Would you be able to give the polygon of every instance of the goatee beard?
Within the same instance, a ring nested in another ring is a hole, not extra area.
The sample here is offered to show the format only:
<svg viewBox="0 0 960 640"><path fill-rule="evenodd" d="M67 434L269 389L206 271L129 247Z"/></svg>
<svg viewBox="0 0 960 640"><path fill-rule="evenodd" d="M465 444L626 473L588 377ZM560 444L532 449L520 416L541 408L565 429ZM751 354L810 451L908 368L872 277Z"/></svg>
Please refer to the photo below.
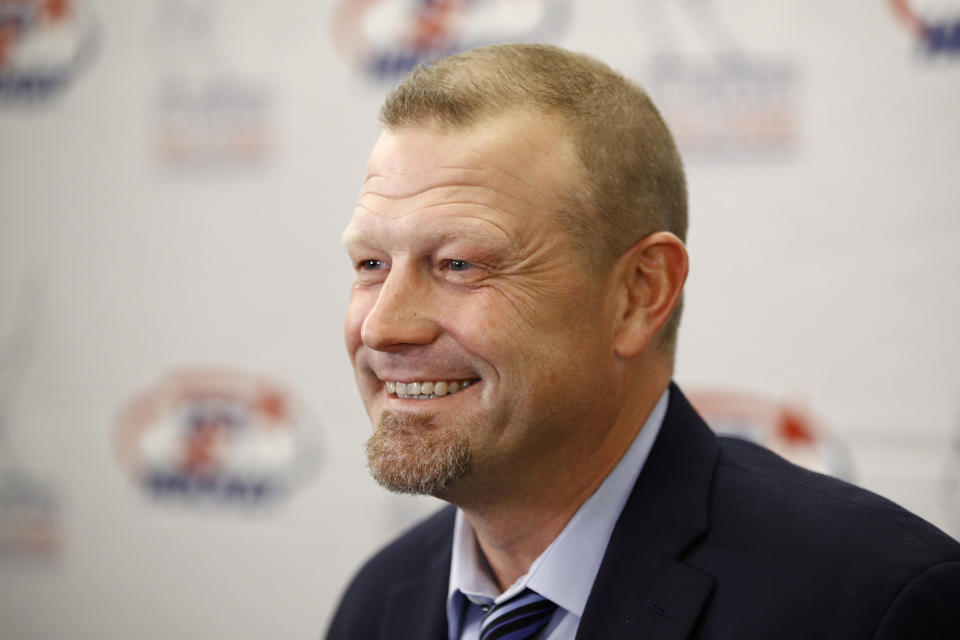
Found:
<svg viewBox="0 0 960 640"><path fill-rule="evenodd" d="M393 492L441 497L452 484L470 473L472 466L472 457L468 443L461 429L439 429L427 414L384 411L372 435L366 444L368 466L373 477L381 486Z"/></svg>

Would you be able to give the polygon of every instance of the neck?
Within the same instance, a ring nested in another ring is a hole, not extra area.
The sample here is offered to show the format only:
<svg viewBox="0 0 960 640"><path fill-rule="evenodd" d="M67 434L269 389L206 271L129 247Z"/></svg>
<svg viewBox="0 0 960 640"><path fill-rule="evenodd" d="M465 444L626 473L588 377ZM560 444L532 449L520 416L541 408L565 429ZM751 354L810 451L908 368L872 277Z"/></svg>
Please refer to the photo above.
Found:
<svg viewBox="0 0 960 640"><path fill-rule="evenodd" d="M596 491L630 447L669 382L669 371L661 384L647 384L642 386L628 385L626 396L630 400L623 405L615 420L601 438L584 438L574 450L559 458L553 458L544 466L527 471L522 482L480 491L470 491L470 495L447 496L449 500L459 506L475 531L478 544L488 563L498 587L503 591L528 571L533 562L552 543L587 499Z"/></svg>

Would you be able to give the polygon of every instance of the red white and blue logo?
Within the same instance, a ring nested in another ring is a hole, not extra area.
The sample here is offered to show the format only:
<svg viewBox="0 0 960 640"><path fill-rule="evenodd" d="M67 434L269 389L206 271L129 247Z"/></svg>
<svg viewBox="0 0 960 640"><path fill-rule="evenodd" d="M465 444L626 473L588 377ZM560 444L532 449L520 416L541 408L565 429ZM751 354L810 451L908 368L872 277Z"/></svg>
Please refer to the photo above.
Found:
<svg viewBox="0 0 960 640"><path fill-rule="evenodd" d="M960 2L952 1L925 2L913 0L889 0L894 12L902 24L910 31L925 53L932 56L960 55Z"/></svg>
<svg viewBox="0 0 960 640"><path fill-rule="evenodd" d="M849 480L853 480L854 470L850 453L844 442L839 439L819 420L808 411L795 403L772 397L744 392L710 389L694 389L687 392L691 403L717 433L736 437L760 444L794 463L809 469Z"/></svg>
<svg viewBox="0 0 960 640"><path fill-rule="evenodd" d="M89 10L71 0L0 0L0 103L14 102L32 104L43 101L64 89L92 55L97 41L97 24Z"/></svg>
<svg viewBox="0 0 960 640"><path fill-rule="evenodd" d="M167 376L128 404L117 419L115 442L118 459L128 476L154 497L207 503L211 502L253 506L276 501L317 471L320 455L319 425L283 386L260 376L228 369L194 369L179 371Z"/></svg>
<svg viewBox="0 0 960 640"><path fill-rule="evenodd" d="M571 0L343 0L334 17L333 28L337 48L359 72L375 80L392 80L407 73L418 64L482 45L520 41L556 41L566 29L571 15Z"/></svg>

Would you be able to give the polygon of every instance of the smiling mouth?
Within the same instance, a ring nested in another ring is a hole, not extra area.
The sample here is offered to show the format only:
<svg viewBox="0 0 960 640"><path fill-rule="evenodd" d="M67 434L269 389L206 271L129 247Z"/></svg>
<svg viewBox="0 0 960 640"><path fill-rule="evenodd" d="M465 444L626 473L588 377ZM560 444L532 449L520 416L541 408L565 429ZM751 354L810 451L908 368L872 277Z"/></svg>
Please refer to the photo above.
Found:
<svg viewBox="0 0 960 640"><path fill-rule="evenodd" d="M439 398L456 393L477 382L477 379L465 379L467 380L411 382L386 381L385 385L388 393L402 399L408 399L423 400Z"/></svg>

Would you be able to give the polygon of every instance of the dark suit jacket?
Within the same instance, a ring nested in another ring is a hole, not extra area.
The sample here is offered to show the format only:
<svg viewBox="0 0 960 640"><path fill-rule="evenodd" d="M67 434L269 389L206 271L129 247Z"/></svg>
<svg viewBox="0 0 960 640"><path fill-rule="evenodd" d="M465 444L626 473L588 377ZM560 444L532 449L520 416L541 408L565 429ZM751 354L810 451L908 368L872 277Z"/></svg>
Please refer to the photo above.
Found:
<svg viewBox="0 0 960 640"><path fill-rule="evenodd" d="M674 385L660 435L616 525L588 601L577 637L582 640L713 638L718 639L858 639L863 638L960 639L960 544L929 524L880 497L837 480L800 469L760 447L737 439L716 437ZM409 531L369 560L348 588L328 632L327 640L445 640L447 632L445 607L455 511L450 506Z"/></svg>

